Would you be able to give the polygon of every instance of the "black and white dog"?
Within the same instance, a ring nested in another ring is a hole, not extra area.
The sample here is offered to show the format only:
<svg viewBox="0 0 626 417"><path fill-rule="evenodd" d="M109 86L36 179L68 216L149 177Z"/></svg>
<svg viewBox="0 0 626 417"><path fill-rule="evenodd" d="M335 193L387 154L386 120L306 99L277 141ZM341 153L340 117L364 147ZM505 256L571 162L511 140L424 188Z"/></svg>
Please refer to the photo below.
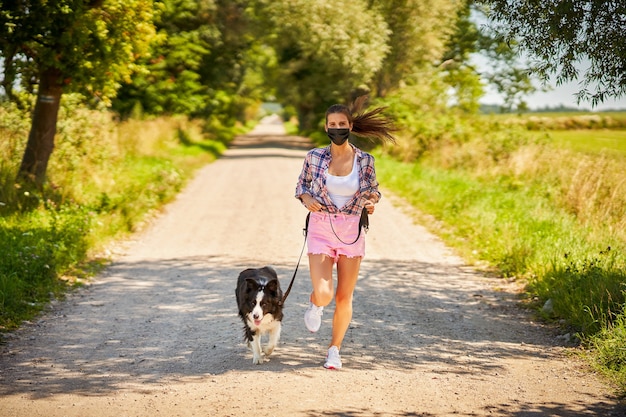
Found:
<svg viewBox="0 0 626 417"><path fill-rule="evenodd" d="M282 299L283 295L277 275L273 268L267 266L259 269L246 269L239 274L235 292L240 316L244 324L245 339L253 353L253 364L259 364L263 362L263 358L261 354L261 335L269 333L269 340L263 352L267 358L272 353L278 342L280 337L283 314Z"/></svg>

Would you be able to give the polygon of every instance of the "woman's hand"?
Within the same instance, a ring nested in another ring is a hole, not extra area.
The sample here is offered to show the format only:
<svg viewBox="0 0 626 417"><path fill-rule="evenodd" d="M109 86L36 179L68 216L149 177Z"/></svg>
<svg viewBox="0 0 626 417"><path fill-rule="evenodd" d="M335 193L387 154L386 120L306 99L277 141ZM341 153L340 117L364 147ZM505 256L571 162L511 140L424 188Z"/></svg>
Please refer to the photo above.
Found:
<svg viewBox="0 0 626 417"><path fill-rule="evenodd" d="M370 200L366 200L364 206L369 214L373 214L375 209L375 203Z"/></svg>
<svg viewBox="0 0 626 417"><path fill-rule="evenodd" d="M305 206L308 210L313 212L321 210L322 206L317 200L308 194L301 195L301 199Z"/></svg>

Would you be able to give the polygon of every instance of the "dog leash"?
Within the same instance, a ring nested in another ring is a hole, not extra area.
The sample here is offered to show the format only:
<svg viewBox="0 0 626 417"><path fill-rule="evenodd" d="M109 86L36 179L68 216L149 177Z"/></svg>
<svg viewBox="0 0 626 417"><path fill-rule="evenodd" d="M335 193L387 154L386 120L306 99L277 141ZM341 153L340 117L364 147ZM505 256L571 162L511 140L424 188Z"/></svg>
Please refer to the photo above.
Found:
<svg viewBox="0 0 626 417"><path fill-rule="evenodd" d="M293 276L287 289L283 296L282 300L280 301L280 305L283 305L289 294L291 290L296 277L297 273L306 244L306 237L307 237L309 221L311 211L306 215L305 226L303 230L304 240L302 248Z"/></svg>
<svg viewBox="0 0 626 417"><path fill-rule="evenodd" d="M342 243L346 245L352 245L356 243L359 239L361 234L362 229L364 228L366 232L369 230L369 221L367 209L363 207L361 214L361 216L359 221L358 232L357 236L353 242L349 243L342 240L337 234L332 223L331 215L329 215L329 222L333 233L336 238Z"/></svg>

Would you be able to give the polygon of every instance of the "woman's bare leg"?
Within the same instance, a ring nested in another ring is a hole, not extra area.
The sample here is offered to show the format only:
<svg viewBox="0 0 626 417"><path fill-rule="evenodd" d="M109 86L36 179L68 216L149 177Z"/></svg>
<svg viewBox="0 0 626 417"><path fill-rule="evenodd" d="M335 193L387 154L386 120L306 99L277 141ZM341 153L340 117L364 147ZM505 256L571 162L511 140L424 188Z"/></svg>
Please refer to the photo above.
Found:
<svg viewBox="0 0 626 417"><path fill-rule="evenodd" d="M340 349L343 340L352 319L352 310L353 294L358 278L361 260L361 257L354 257L350 258L340 255L337 265L337 287L335 299L336 306L333 319L332 338L329 346L336 346Z"/></svg>
<svg viewBox="0 0 626 417"><path fill-rule="evenodd" d="M332 276L334 262L333 258L323 254L311 254L309 257L309 268L313 291L311 295L311 302L317 306L327 306L332 300L334 293L334 288Z"/></svg>

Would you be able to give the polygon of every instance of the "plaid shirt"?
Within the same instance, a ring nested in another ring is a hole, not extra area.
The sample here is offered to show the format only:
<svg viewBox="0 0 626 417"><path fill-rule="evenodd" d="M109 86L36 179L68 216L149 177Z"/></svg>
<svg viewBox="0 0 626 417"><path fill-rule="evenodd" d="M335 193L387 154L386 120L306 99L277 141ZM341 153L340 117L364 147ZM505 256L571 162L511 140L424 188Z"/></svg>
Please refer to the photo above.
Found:
<svg viewBox="0 0 626 417"><path fill-rule="evenodd" d="M294 196L299 199L304 194L309 194L318 200L322 205L322 211L330 213L342 213L352 215L360 215L366 200L370 200L375 203L379 201L381 194L378 190L374 164L374 157L350 144L355 152L359 169L359 189L347 204L341 210L335 206L330 198L326 185L326 172L332 159L330 146L310 150L306 155L301 173L299 177Z"/></svg>

